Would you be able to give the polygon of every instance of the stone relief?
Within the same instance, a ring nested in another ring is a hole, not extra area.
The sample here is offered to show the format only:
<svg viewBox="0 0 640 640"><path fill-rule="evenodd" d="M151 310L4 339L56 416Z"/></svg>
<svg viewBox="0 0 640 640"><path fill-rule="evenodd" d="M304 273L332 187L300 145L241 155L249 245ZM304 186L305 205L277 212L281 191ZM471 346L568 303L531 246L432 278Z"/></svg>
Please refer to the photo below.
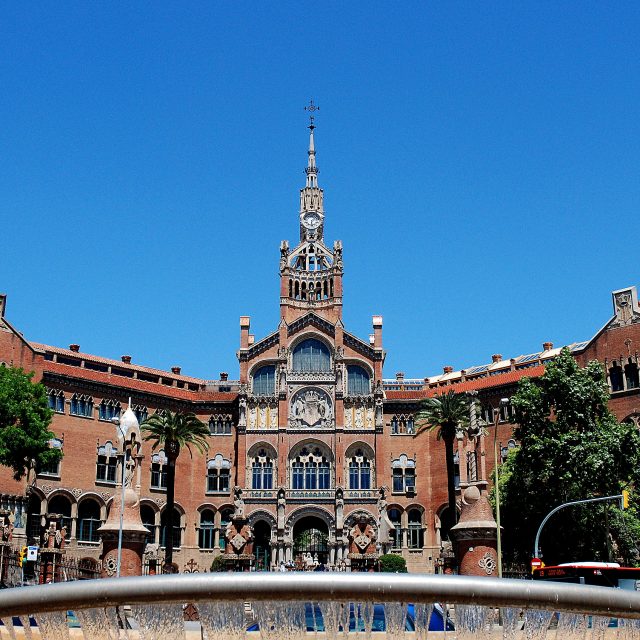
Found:
<svg viewBox="0 0 640 640"><path fill-rule="evenodd" d="M278 426L278 407L277 402L274 398L262 399L255 401L250 401L248 412L247 428L252 429L276 429Z"/></svg>
<svg viewBox="0 0 640 640"><path fill-rule="evenodd" d="M331 399L328 393L321 389L310 389L302 389L295 393L291 399L289 425L295 427L328 427L333 425L333 407Z"/></svg>
<svg viewBox="0 0 640 640"><path fill-rule="evenodd" d="M353 404L349 406L345 402L344 417L344 427L347 429L356 429L360 430L365 429L373 429L375 425L375 411L374 407L368 404Z"/></svg>

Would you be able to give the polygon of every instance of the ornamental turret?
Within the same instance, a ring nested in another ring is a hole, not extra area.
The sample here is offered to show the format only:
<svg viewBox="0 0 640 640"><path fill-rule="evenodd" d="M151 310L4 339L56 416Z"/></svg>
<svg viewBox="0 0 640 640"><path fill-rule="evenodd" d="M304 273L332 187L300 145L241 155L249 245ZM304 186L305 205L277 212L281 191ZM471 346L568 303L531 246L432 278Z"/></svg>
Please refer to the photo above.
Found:
<svg viewBox="0 0 640 640"><path fill-rule="evenodd" d="M312 101L306 110L310 112L308 162L305 170L306 176L305 186L300 190L300 243L291 251L287 240L281 243L280 273L281 277L281 316L288 324L311 310L333 323L341 319L342 299L342 245L340 241L334 242L333 249L329 249L324 242L324 218L323 191L318 185L318 169L316 164L314 112L319 109Z"/></svg>

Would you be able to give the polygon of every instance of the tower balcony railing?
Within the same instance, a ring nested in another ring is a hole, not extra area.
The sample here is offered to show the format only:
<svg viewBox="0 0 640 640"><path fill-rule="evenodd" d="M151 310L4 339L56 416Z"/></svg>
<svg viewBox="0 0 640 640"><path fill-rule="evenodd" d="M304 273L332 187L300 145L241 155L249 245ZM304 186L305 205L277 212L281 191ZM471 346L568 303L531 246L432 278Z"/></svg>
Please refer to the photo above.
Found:
<svg viewBox="0 0 640 640"><path fill-rule="evenodd" d="M310 383L327 384L334 383L336 377L334 371L320 372L313 372L291 371L287 373L287 383L301 383L306 384Z"/></svg>
<svg viewBox="0 0 640 640"><path fill-rule="evenodd" d="M383 603L387 638L433 638L442 634L427 634L433 603L441 603L446 611L453 604L452 616L456 629L445 636L465 640L473 638L541 639L588 638L637 638L640 630L640 593L611 588L521 580L415 574L334 573L309 572L267 573L244 573L168 575L80 581L3 590L0 594L0 614L5 626L1 637L40 637L46 640L62 638L153 638L159 640L183 638L236 639L259 637L246 629L256 623L261 638L287 638L295 640L307 637L342 638L371 638L375 603ZM185 603L197 611L198 622L185 623ZM344 634L341 627L355 617L357 632ZM311 623L304 603L316 603ZM29 628L29 634L13 629L19 622ZM318 635L317 619L323 619L324 632ZM411 616L415 631L407 632L407 619ZM81 629L69 629L70 616ZM254 619L247 620L248 611L253 611ZM412 613L408 613L407 603L413 604ZM37 636L29 627L38 626ZM245 609L244 603L251 603L251 609ZM613 619L617 628L609 629Z"/></svg>

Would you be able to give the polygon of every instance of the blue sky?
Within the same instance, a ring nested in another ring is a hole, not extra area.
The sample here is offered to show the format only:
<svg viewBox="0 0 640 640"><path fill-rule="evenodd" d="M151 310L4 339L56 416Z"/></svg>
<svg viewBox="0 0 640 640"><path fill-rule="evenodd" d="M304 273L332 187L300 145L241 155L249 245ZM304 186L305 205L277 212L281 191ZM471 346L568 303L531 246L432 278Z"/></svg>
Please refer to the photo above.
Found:
<svg viewBox="0 0 640 640"><path fill-rule="evenodd" d="M184 373L213 379L221 370L237 377L238 316L250 314L257 339L275 329L278 321L278 264L280 239L298 240L298 189L303 186L308 131L303 107L311 97L320 107L316 140L320 184L325 190L326 240L343 239L345 268L344 318L348 330L367 338L373 313L384 315L385 378L401 370L413 378L489 361L492 352L509 356L538 350L545 339L561 344L590 338L611 315L610 291L640 282L636 243L640 205L640 121L639 6L636 2L532 3L155 2L65 3L5 3L0 9L0 179L2 234L0 289L9 295L7 316L29 339L61 346L77 341L85 351L112 358L131 353L134 362L164 368L181 364Z"/></svg>

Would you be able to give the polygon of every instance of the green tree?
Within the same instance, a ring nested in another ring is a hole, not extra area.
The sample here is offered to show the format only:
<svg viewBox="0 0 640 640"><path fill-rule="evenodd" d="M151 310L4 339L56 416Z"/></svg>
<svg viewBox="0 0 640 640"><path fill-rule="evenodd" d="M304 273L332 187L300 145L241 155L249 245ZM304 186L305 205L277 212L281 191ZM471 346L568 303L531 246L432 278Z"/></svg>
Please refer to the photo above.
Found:
<svg viewBox="0 0 640 640"><path fill-rule="evenodd" d="M167 467L167 501L166 506L167 520L165 534L165 566L169 572L173 561L173 536L175 493L175 464L182 448L186 448L193 458L191 447L195 448L201 453L205 453L208 449L208 443L209 429L192 413L181 413L162 412L152 415L140 425L145 434L144 439L152 442L153 449L163 447L168 462Z"/></svg>
<svg viewBox="0 0 640 640"><path fill-rule="evenodd" d="M396 554L384 554L379 557L380 572L401 573L407 573L406 561L404 557Z"/></svg>
<svg viewBox="0 0 640 640"><path fill-rule="evenodd" d="M28 483L32 471L38 466L43 466L54 463L62 458L62 452L49 446L50 440L56 436L48 429L53 413L48 407L48 400L45 387L32 381L33 373L25 373L22 369L0 365L0 464L12 468L15 480L20 480L26 475Z"/></svg>
<svg viewBox="0 0 640 640"><path fill-rule="evenodd" d="M452 525L456 525L457 519L454 460L454 443L457 429L466 427L469 422L469 402L465 395L458 394L451 390L445 394L438 395L424 400L416 416L417 434L427 430L437 429L437 437L444 441L447 477L448 499L448 507Z"/></svg>
<svg viewBox="0 0 640 640"><path fill-rule="evenodd" d="M510 454L500 470L501 506L505 556L509 562L524 563L530 559L536 532L544 516L553 508L568 501L619 494L621 489L635 486L640 468L640 435L634 425L618 422L608 408L609 393L602 367L596 360L581 369L567 348L563 349L558 358L547 366L544 375L535 380L526 378L520 381L517 392L511 399L514 410L515 436L521 445ZM540 543L546 564L569 561L622 559L626 563L636 563L638 556L637 542L640 528L636 498L632 494L631 509L622 513L614 503L593 504L566 508L553 515L543 530Z"/></svg>

